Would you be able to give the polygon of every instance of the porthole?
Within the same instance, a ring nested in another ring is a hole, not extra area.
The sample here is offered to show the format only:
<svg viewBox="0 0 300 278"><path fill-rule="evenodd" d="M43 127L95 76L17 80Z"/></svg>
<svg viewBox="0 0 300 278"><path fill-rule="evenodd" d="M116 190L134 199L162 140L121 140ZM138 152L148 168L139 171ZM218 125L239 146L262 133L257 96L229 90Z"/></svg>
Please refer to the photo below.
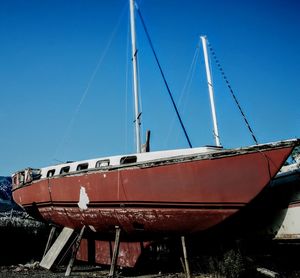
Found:
<svg viewBox="0 0 300 278"><path fill-rule="evenodd" d="M101 160L97 161L95 167L97 168L108 167L110 164L110 160L108 159L104 159L106 160Z"/></svg>
<svg viewBox="0 0 300 278"><path fill-rule="evenodd" d="M55 169L52 169L47 172L47 177L51 177L54 176L55 173Z"/></svg>
<svg viewBox="0 0 300 278"><path fill-rule="evenodd" d="M80 164L78 165L76 170L79 171L83 170L88 169L88 165L90 164L87 163L82 163L84 164Z"/></svg>
<svg viewBox="0 0 300 278"><path fill-rule="evenodd" d="M120 164L126 164L135 163L137 161L137 157L135 156L125 156L127 157L122 157L120 160Z"/></svg>
<svg viewBox="0 0 300 278"><path fill-rule="evenodd" d="M70 168L70 166L66 166L62 168L61 167L60 174L64 174L69 172Z"/></svg>

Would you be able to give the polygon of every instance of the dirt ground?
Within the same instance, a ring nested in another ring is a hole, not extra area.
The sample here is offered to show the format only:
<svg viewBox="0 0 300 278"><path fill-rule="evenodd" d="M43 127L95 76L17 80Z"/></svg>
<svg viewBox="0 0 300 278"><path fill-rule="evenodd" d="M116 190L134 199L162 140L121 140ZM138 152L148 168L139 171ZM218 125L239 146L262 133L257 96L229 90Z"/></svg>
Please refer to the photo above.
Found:
<svg viewBox="0 0 300 278"><path fill-rule="evenodd" d="M222 265L219 266L219 269L209 273L202 273L198 271L194 271L196 265L193 265L192 278L239 278L237 277L245 278L261 278L265 277L286 278L300 278L300 271L298 266L296 269L290 269L287 271L276 269L276 265L269 262L264 266L269 265L269 267L258 266L253 264L247 271L237 271L237 267L241 269L246 268L241 264L233 264L230 262L231 265L226 265L226 272L222 271ZM10 277L17 278L30 277L39 278L37 277L44 278L65 277L66 265L62 265L50 270L47 270L40 267L38 262L30 262L32 263L4 266L0 266L0 278L6 278ZM131 277L140 278L185 278L185 274L179 267L175 265L166 271L160 271L157 269L152 269L152 271L148 269L133 270L118 268L115 277L120 278L127 278ZM78 278L81 277L108 277L109 271L109 267L81 265L79 264L75 264L72 270L70 277ZM213 262L204 262L211 265ZM230 254L230 260L234 257Z"/></svg>
<svg viewBox="0 0 300 278"><path fill-rule="evenodd" d="M33 269L24 268L17 265L17 266L0 267L0 277L3 278L9 277L18 278L25 277L44 278L61 277L65 277L65 270L61 269L55 271L51 271L39 268ZM104 271L100 269L81 269L75 268L73 272L71 273L71 277L107 277L108 273L107 271Z"/></svg>
<svg viewBox="0 0 300 278"><path fill-rule="evenodd" d="M39 267L33 269L27 268L22 265L18 265L14 266L4 266L0 267L0 278L8 278L6 277L21 278L25 277L44 278L65 277L65 268L62 267L53 271L46 270ZM108 277L109 271L108 269L104 269L100 267L80 267L76 266L73 270L70 276L75 278L84 277ZM184 273L161 273L145 275L141 275L137 274L135 275L132 273L123 273L122 270L118 270L116 276L116 277L123 278L121 277L149 278L183 278L185 277ZM203 278L208 278L214 276L208 275L195 275L192 277Z"/></svg>

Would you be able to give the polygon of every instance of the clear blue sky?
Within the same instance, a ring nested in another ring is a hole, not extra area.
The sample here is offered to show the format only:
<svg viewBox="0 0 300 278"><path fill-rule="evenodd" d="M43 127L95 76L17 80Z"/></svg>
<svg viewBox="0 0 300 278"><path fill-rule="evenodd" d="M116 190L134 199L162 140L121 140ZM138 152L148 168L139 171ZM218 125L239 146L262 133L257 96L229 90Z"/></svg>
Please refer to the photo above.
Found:
<svg viewBox="0 0 300 278"><path fill-rule="evenodd" d="M27 167L42 167L62 161L83 159L134 152L132 100L131 85L131 69L128 44L128 0L1 0L0 5L0 88L1 102L0 117L2 133L0 139L0 175L9 175L14 171ZM202 52L200 50L191 84L183 91L200 35L207 34L260 143L300 136L300 91L299 87L300 65L300 0L251 0L246 1L200 0L143 0L138 2L173 94L178 106L193 146L200 146L214 143L213 138ZM138 18L137 19L137 36L139 52L139 66L142 107L143 133L149 128L152 132L152 150L183 148L188 146L183 136ZM214 63L212 61L217 113L222 144L226 147L238 147L254 143ZM99 61L99 67L85 95L85 91Z"/></svg>

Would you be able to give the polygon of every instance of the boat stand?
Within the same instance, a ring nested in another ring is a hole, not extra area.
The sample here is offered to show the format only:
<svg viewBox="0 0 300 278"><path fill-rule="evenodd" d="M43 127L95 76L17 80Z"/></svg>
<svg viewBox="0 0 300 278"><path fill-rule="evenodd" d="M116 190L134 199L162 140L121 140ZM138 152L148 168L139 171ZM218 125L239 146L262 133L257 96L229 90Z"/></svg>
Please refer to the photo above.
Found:
<svg viewBox="0 0 300 278"><path fill-rule="evenodd" d="M63 229L55 241L43 257L40 263L40 266L49 270L52 266L59 255L69 240L74 231L75 230L67 227L64 227ZM50 247L50 242L52 239L50 240L50 235L49 238L49 245Z"/></svg>
<svg viewBox="0 0 300 278"><path fill-rule="evenodd" d="M185 240L185 236L181 236L181 241L183 252L184 262L183 267L184 265L184 270L186 277L187 278L191 278L191 276L190 272L188 259L187 254L186 244Z"/></svg>
<svg viewBox="0 0 300 278"><path fill-rule="evenodd" d="M62 252L64 250L66 250L65 253L61 259L61 261L72 247L72 253L64 276L69 276L71 272L81 240L85 230L85 226L83 226L79 234L78 233L75 237L73 236L71 241L71 237L75 230L67 227L64 227L59 235L53 244L52 243L56 228L57 227L53 226L50 232L49 236L43 257L40 263L40 266L49 270Z"/></svg>
<svg viewBox="0 0 300 278"><path fill-rule="evenodd" d="M83 226L80 232L76 238L74 245L73 243L73 248L70 260L65 273L65 276L69 276L72 270L72 269L76 256L78 250L82 237L85 230L85 226Z"/></svg>
<svg viewBox="0 0 300 278"><path fill-rule="evenodd" d="M50 231L46 246L44 251L43 258L44 258L50 247L53 241L53 238L56 230L56 226L52 226Z"/></svg>
<svg viewBox="0 0 300 278"><path fill-rule="evenodd" d="M119 226L116 226L116 232L114 245L113 254L112 258L111 263L110 271L108 277L113 278L115 274L115 268L117 263L118 253L119 253L120 237L121 230Z"/></svg>

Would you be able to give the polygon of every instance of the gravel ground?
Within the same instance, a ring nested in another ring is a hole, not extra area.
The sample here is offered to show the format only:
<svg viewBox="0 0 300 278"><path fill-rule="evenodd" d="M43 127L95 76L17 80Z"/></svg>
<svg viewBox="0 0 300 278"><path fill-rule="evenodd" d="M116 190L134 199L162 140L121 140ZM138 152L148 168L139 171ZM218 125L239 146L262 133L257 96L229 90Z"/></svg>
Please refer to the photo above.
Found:
<svg viewBox="0 0 300 278"><path fill-rule="evenodd" d="M38 278L39 277L43 278L50 277L48 278L57 277L65 277L65 269L61 268L57 269L58 270L52 271L46 270L39 267L34 268L34 269L26 267L23 266L25 265L15 265L17 266L0 267L0 277L13 277L17 278L26 277L34 277ZM74 268L74 270L71 274L71 277L107 277L108 273L106 270L102 270L101 268L80 268L76 267L78 268Z"/></svg>
<svg viewBox="0 0 300 278"><path fill-rule="evenodd" d="M18 265L14 266L4 266L0 267L0 278L12 277L16 278L29 277L39 278L37 277L43 278L50 277L48 278L61 277L65 277L65 268L61 267L53 271L44 270L39 267L32 268L26 267L23 265ZM109 271L100 267L80 267L76 266L73 270L70 277L78 278L81 277L108 277ZM120 278L124 277L125 278L133 277L138 278L183 278L186 276L182 273L163 273L165 274L157 273L159 274L142 275L131 273L132 274L126 273L122 273L122 270L119 270L116 277ZM211 275L193 275L194 278L204 278L217 277Z"/></svg>
<svg viewBox="0 0 300 278"><path fill-rule="evenodd" d="M20 278L25 277L44 278L65 277L66 266L60 266L52 270L46 270L40 267L37 261L33 263L4 266L0 266L0 278L5 278L9 277ZM267 268L260 268L256 267L250 272L244 273L241 275L234 272L234 269L229 270L226 274L221 274L217 272L209 274L193 273L192 278L232 278L238 277L245 278L260 278L264 277L289 278L300 278L300 270L291 270L287 272L275 272ZM175 272L166 272L152 271L152 274L147 274L147 271L144 272L132 270L126 270L118 269L116 273L115 277L120 278L127 278L131 277L140 278L185 278L184 273L179 271ZM84 277L108 277L109 271L109 267L79 265L75 265L70 276L75 278Z"/></svg>

